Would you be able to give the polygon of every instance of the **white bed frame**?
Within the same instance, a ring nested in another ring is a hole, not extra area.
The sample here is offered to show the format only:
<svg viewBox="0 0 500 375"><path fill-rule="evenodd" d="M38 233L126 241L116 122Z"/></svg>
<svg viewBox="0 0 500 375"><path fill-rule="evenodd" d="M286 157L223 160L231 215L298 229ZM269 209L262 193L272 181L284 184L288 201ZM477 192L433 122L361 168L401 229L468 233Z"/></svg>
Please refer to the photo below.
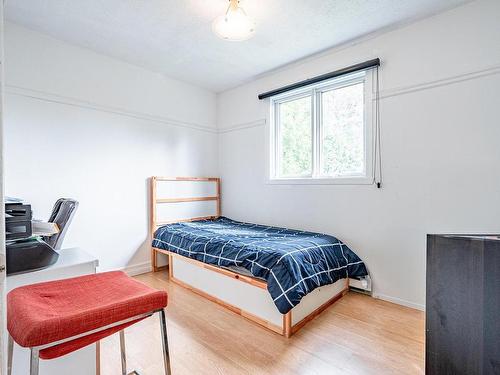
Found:
<svg viewBox="0 0 500 375"><path fill-rule="evenodd" d="M152 270L157 271L166 267L159 267L157 253L168 255L168 269L170 281L180 285L264 327L284 336L289 337L339 299L349 290L349 279L342 279L332 284L318 288L304 297L299 304L286 314L279 313L267 289L267 285L265 281L211 265L161 249L152 247L151 252ZM216 218L220 216L220 207L221 199L219 178L167 177L151 177L151 238L156 228L169 223L191 221ZM174 204L180 205L190 202L205 202L215 201L214 215L187 217L175 220L162 220L159 205ZM175 184L176 182L193 183L201 182L214 184L215 193L208 196L184 197L158 196L159 188L164 184Z"/></svg>

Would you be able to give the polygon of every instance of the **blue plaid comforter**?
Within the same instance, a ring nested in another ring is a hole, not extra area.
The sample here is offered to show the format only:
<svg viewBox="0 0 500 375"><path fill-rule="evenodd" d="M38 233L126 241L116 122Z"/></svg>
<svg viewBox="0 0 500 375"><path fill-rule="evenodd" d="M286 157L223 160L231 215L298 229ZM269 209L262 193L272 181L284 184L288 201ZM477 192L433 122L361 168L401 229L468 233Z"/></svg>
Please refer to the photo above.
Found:
<svg viewBox="0 0 500 375"><path fill-rule="evenodd" d="M301 298L318 287L333 283L342 278L367 276L366 266L355 253L339 240L329 235L240 222L223 217L217 219L171 224L160 227L154 234L153 247L163 249L210 264L223 267L239 266L249 270L251 274L267 281L267 288L280 313L285 314L300 302Z"/></svg>

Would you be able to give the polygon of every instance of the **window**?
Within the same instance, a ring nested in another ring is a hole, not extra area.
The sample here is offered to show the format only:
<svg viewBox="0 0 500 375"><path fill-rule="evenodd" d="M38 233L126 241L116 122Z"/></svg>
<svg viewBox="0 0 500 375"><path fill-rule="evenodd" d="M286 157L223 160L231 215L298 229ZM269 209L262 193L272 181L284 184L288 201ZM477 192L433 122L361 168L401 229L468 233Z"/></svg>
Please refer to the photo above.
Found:
<svg viewBox="0 0 500 375"><path fill-rule="evenodd" d="M276 182L321 183L369 183L373 182L371 159L372 144L371 111L372 102L371 93L371 75L367 70L346 76L333 79L275 96L271 98L271 143L270 174L271 180Z"/></svg>

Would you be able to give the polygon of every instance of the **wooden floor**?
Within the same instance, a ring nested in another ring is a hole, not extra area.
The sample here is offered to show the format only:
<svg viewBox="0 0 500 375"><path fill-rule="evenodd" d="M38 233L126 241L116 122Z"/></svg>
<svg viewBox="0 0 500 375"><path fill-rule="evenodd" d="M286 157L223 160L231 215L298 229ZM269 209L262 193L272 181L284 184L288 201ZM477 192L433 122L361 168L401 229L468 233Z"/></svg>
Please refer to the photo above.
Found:
<svg viewBox="0 0 500 375"><path fill-rule="evenodd" d="M137 279L155 288L166 290L169 294L169 304L166 311L168 332L172 361L173 375L196 374L354 374L424 374L424 313L351 292L325 311L290 339L285 338L258 326L231 312L177 285L168 283L167 271L138 275ZM163 375L159 320L156 316L127 329L126 336L129 371L136 369L142 375ZM101 371L102 375L115 375L120 373L119 339L117 334L102 341Z"/></svg>

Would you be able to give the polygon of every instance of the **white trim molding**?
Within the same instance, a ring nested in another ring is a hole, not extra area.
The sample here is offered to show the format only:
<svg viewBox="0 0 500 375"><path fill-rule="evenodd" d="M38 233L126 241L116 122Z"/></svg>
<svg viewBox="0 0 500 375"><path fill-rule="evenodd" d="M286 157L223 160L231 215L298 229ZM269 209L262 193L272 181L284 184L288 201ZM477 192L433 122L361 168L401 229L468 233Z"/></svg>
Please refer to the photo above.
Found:
<svg viewBox="0 0 500 375"><path fill-rule="evenodd" d="M382 90L380 92L380 99L384 99L396 96L403 95L415 92L453 84L480 78L497 74L500 74L500 63L486 68L465 72L455 75L446 77L439 79L390 89ZM217 133L222 134L234 131L242 130L255 127L266 125L266 119L264 118L244 123L236 124L217 130ZM373 98L374 101L377 98Z"/></svg>
<svg viewBox="0 0 500 375"><path fill-rule="evenodd" d="M416 309L421 311L425 311L425 305L416 303L406 300L382 294L374 293L373 294L373 298L375 298L389 302L404 306L409 308Z"/></svg>
<svg viewBox="0 0 500 375"><path fill-rule="evenodd" d="M217 133L217 129L215 127L172 119L166 117L131 111L126 109L99 104L71 97L38 90L31 89L23 87L11 85L6 85L5 90L6 94L15 95L38 100L89 109L102 112L110 113L137 119L160 123L172 126L185 128L212 133Z"/></svg>
<svg viewBox="0 0 500 375"><path fill-rule="evenodd" d="M222 134L235 131L264 126L267 122L265 118L261 119L260 119L249 122L231 125L231 126L224 128L219 128L217 132L220 134Z"/></svg>
<svg viewBox="0 0 500 375"><path fill-rule="evenodd" d="M129 276L134 276L142 274L151 272L152 270L151 264L150 260L145 262L137 263L138 264L128 265L126 266L121 269L123 271Z"/></svg>
<svg viewBox="0 0 500 375"><path fill-rule="evenodd" d="M383 99L415 92L434 88L449 85L483 77L498 74L500 73L500 64L498 64L487 68L466 72L456 75L412 85L404 86L380 91L380 99Z"/></svg>

